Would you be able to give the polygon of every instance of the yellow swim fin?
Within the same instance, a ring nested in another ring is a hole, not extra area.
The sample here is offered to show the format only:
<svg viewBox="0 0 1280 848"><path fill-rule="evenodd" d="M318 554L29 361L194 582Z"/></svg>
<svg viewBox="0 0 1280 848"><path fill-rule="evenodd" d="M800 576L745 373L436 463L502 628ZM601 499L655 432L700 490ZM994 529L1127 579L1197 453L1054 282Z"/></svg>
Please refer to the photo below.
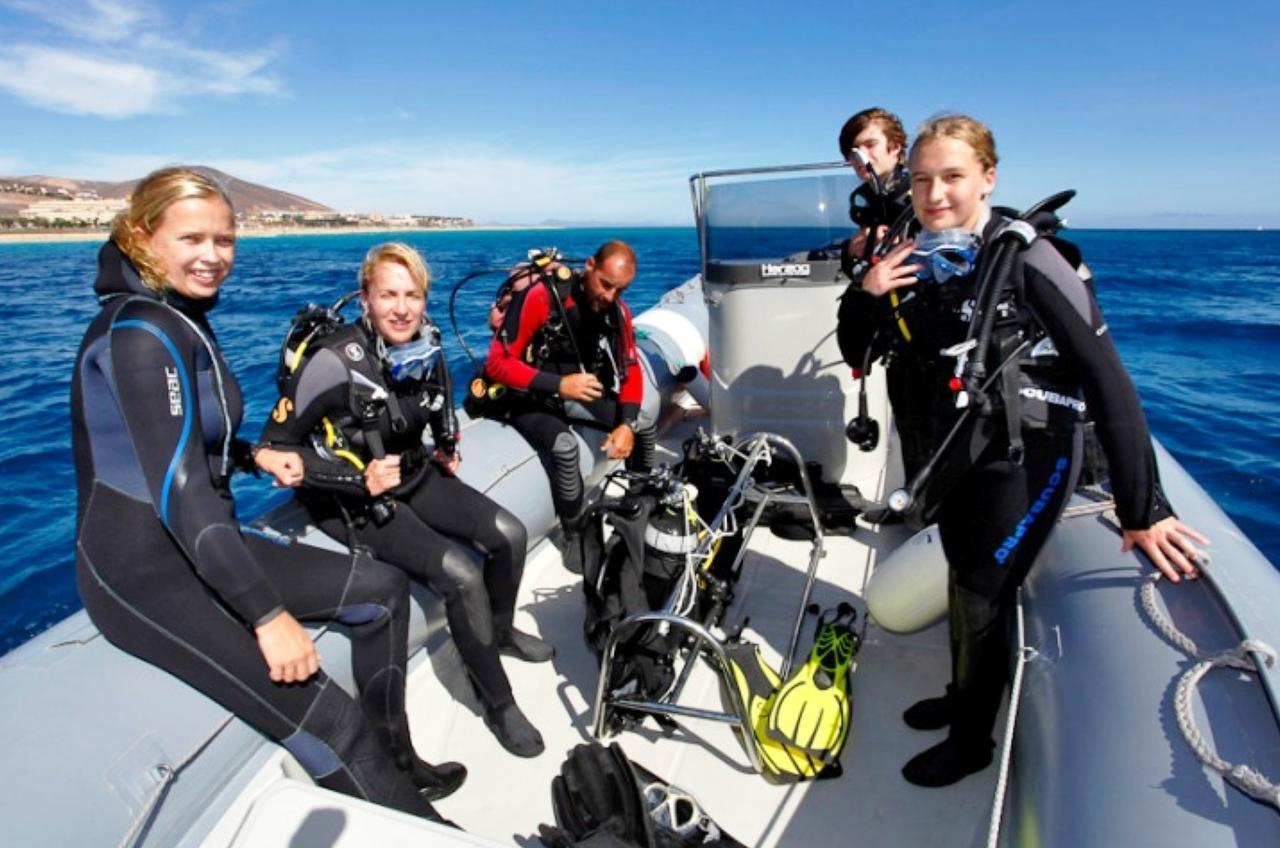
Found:
<svg viewBox="0 0 1280 848"><path fill-rule="evenodd" d="M771 701L764 734L771 740L784 746L799 750L825 764L836 763L848 739L852 708L848 687L849 668L859 645L859 638L852 628L857 614L851 605L842 604L833 612L820 617L813 647L808 659L776 692Z"/></svg>
<svg viewBox="0 0 1280 848"><path fill-rule="evenodd" d="M750 738L741 740L744 745L754 746L764 767L763 776L771 782L780 783L796 782L816 778L826 765L822 760L809 755L806 751L775 741L766 732L767 721L775 693L781 681L776 671L765 661L757 644L730 640L724 646L736 687L746 708L752 733Z"/></svg>

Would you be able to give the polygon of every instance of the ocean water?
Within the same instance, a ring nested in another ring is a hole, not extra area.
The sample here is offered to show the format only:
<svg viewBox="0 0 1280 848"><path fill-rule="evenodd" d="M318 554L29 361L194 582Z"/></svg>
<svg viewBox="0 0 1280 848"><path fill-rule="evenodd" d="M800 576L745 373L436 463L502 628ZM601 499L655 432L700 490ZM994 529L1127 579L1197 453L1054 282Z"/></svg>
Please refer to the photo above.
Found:
<svg viewBox="0 0 1280 848"><path fill-rule="evenodd" d="M1280 359L1280 233L1208 231L1070 231L1096 272L1098 295L1117 342L1142 395L1152 429L1272 562L1280 566L1280 387L1273 364ZM5 508L0 511L0 654L80 608L73 577L75 498L68 415L71 369L83 330L98 309L91 288L98 244L0 245L0 293L8 313L0 324L0 403L9 424L0 433ZM365 250L385 236L363 234L242 239L235 268L212 321L247 398L243 434L252 439L275 399L273 378L279 343L292 315L307 302L329 303L355 286L355 272ZM698 270L697 242L691 228L402 233L429 258L436 279L430 311L449 339L450 365L460 386L470 374L470 365L449 328L448 297L457 280L478 268L511 266L528 248L556 244L567 256L584 257L606 238L623 237L637 249L641 269L626 298L637 313ZM482 351L488 338L482 321L497 278L484 278L469 285L457 298L457 312L470 347ZM248 477L235 485L241 516L251 515L288 496Z"/></svg>

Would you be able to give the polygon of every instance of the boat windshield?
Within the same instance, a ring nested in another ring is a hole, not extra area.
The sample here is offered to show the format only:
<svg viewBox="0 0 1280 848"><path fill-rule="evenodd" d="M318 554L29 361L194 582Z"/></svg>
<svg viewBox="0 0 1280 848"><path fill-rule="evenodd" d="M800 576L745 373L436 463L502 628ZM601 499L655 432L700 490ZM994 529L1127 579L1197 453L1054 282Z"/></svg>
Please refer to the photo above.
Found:
<svg viewBox="0 0 1280 848"><path fill-rule="evenodd" d="M832 163L737 171L714 172L692 176L691 184L701 246L703 269L710 262L752 261L775 259L830 248L850 236L854 228L849 216L849 195L860 184L854 171L844 163Z"/></svg>

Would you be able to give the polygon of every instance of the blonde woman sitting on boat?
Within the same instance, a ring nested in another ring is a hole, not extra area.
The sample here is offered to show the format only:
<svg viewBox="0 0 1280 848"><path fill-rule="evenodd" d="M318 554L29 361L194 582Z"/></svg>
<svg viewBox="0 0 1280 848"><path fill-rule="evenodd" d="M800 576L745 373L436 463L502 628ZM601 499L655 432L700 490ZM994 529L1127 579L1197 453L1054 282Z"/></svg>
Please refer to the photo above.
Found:
<svg viewBox="0 0 1280 848"><path fill-rule="evenodd" d="M428 799L445 796L461 784L466 770L455 762L434 768L414 755L403 708L409 587L402 572L364 556L342 555L242 534L229 487L232 472L262 469L286 487L299 483L303 467L296 452L251 447L234 436L242 415L242 393L218 346L208 317L235 260L236 234L231 202L223 189L198 170L170 167L142 179L101 251L95 287L103 307L90 326L79 351L72 385L72 429L78 486L77 583L88 613L103 635L116 646L175 675L286 747L320 785L423 817L440 820ZM358 701L350 697L320 669L315 646L300 621L338 621L349 625Z"/></svg>
<svg viewBox="0 0 1280 848"><path fill-rule="evenodd" d="M514 608L526 557L527 533L520 519L454 476L462 459L446 363L437 329L425 319L430 276L422 257L410 246L388 242L370 249L359 272L362 318L315 339L287 383L284 394L263 431L264 442L300 451L304 459L300 498L319 527L336 538L367 547L427 585L444 599L451 634L483 706L485 721L504 748L520 757L534 757L543 751L543 739L516 704L499 652L530 662L548 662L555 653L549 644L514 627ZM424 448L423 434L430 427L433 451Z"/></svg>

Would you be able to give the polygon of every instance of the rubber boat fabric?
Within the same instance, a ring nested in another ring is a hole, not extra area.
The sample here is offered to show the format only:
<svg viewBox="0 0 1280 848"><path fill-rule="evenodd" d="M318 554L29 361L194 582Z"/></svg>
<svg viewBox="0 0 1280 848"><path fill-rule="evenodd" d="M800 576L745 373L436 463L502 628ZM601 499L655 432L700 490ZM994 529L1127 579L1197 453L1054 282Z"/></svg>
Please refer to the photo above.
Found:
<svg viewBox="0 0 1280 848"><path fill-rule="evenodd" d="M664 781L628 758L617 743L606 747L594 741L573 747L550 787L555 825L539 825L539 838L550 848L680 848L684 846L705 846L709 848L744 848L743 844L722 831L689 793Z"/></svg>
<svg viewBox="0 0 1280 848"><path fill-rule="evenodd" d="M849 670L861 642L853 627L857 611L845 603L820 615L810 656L785 682L763 657L757 644L733 638L723 646L753 736L743 742L754 746L765 769L764 776L772 782L785 783L811 779L837 777L843 772L839 759L848 740L853 706L848 689Z"/></svg>

